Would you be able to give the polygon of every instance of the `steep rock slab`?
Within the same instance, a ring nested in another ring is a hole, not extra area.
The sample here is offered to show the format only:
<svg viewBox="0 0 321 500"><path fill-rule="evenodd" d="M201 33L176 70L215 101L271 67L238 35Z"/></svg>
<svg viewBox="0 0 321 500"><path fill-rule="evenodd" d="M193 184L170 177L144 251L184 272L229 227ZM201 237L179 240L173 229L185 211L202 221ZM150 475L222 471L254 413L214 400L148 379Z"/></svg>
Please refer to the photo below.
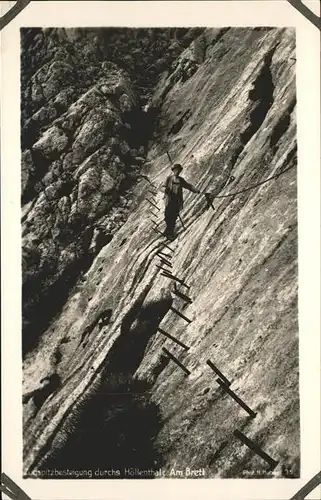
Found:
<svg viewBox="0 0 321 500"><path fill-rule="evenodd" d="M93 235L93 224L110 211L121 193L124 180L130 175L130 167L123 162L127 156L130 160L131 151L126 142L121 136L125 126L123 115L124 101L126 100L126 110L137 105L135 95L128 82L120 71L103 79L79 99L49 127L23 156L28 172L23 178L27 190L29 181L33 189L40 190L26 211L23 221L23 247L24 341L25 351L32 347L46 321L50 320L53 313L48 305L56 300L55 295L59 295L62 288L66 289L66 282L74 280L82 269L90 264L90 256L88 251ZM36 186L30 175L30 164L39 177ZM44 308L44 318L37 323L36 319L39 308ZM40 166L42 167L40 180Z"/></svg>
<svg viewBox="0 0 321 500"><path fill-rule="evenodd" d="M131 202L131 189L136 180L148 149L148 142L153 130L153 113L145 114L141 108L157 76L203 29L152 30L63 28L49 28L43 29L27 28L22 30L21 77L21 112L23 239L23 325L24 353L34 348L40 335L60 309L78 276L87 269L102 246L112 239L114 233L126 219ZM145 89L141 87L145 75L150 75ZM155 60L154 55L163 52L163 57ZM179 39L180 43L173 43L173 37Z"/></svg>
<svg viewBox="0 0 321 500"><path fill-rule="evenodd" d="M264 30L254 31L229 29L215 42L196 71L185 81L178 80L166 90L161 103L162 120L147 174L160 187L169 171L165 151L170 139L172 157L186 166L186 178L218 196L245 189L240 195L214 199L215 210L207 209L203 197L187 194L183 216L187 229L166 249L148 221L148 183L143 181L137 186L136 199L131 215L109 244L98 255L79 288L69 298L62 312L42 337L38 350L26 358L24 376L25 393L33 393L49 372L55 372L62 382L41 405L26 412L25 433L25 473L52 463L60 464L65 450L70 458L75 452L84 458L89 447L76 440L77 430L91 432L94 424L85 415L95 413L95 426L106 428L109 433L101 435L99 454L108 448L110 432L108 412L113 413L113 404L107 395L121 387L121 393L133 383L146 383L148 402L157 411L156 426L149 434L154 444L148 460L166 467L206 467L208 476L242 477L244 470L260 470L263 476L269 474L265 464L233 439L233 430L237 428L256 441L280 463L274 474L298 476L299 470L298 349L297 307L296 170L295 69L289 62L294 53L294 33L290 30ZM212 360L232 383L231 387L258 415L252 420L219 388L207 363L208 358ZM179 276L190 288L178 288L192 298L192 304L176 297L171 280L159 274L156 253L161 249L172 258L174 275ZM164 345L192 372L188 377L161 353ZM190 348L186 350L155 331L159 326ZM137 431L138 418L126 422L127 440ZM288 168L283 175L252 190L246 189ZM174 117L185 115L180 127L173 128ZM172 310L172 305L192 321L188 323ZM223 189L231 172L236 180ZM147 307L155 307L153 314L142 314ZM268 83L268 93L262 92L262 80ZM140 457L139 443L135 442L136 456ZM160 192L156 199L160 208L162 196ZM78 465L89 463L88 455ZM96 406L99 393L104 395Z"/></svg>

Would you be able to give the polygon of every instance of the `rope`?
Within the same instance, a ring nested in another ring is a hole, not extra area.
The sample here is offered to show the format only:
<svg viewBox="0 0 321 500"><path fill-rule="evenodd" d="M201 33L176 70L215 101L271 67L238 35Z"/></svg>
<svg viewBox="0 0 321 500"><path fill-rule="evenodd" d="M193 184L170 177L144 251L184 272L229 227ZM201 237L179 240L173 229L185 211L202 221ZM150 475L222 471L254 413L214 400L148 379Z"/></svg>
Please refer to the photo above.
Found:
<svg viewBox="0 0 321 500"><path fill-rule="evenodd" d="M210 193L206 193L205 196L207 196L212 200L216 199L217 198L223 198L235 196L244 192L251 190L272 180L282 175L293 168L297 166L294 164L285 169L278 173L260 182L243 189L232 193L229 193L225 195L211 195ZM149 182L151 182L148 178L148 176L145 176L141 175L141 177L143 177L147 178ZM222 188L224 189L226 185L227 184Z"/></svg>
<svg viewBox="0 0 321 500"><path fill-rule="evenodd" d="M224 195L219 195L215 196L209 195L212 199L219 198L223 198L237 195L255 188L276 178L280 176L296 166L297 165L291 165L291 166L272 176L258 183L238 191Z"/></svg>

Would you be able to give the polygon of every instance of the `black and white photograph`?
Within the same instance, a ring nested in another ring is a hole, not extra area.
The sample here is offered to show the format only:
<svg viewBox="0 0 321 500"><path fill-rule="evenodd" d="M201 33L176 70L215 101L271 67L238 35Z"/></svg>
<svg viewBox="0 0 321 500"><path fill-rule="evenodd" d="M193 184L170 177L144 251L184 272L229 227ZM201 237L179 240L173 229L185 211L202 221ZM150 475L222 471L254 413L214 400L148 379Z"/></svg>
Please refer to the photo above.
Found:
<svg viewBox="0 0 321 500"><path fill-rule="evenodd" d="M21 183L23 401L23 474L26 479L113 479L300 478L300 427L298 290L296 72L296 35L294 27L223 27L115 28L21 28Z"/></svg>
<svg viewBox="0 0 321 500"><path fill-rule="evenodd" d="M302 3L296 0L262 1L62 1L30 2L23 0L0 5L1 83L1 407L2 464L0 489L5 498L31 500L143 500L147 499L262 500L318 499L320 491L320 381L320 242L320 40L318 27L319 5L313 0Z"/></svg>

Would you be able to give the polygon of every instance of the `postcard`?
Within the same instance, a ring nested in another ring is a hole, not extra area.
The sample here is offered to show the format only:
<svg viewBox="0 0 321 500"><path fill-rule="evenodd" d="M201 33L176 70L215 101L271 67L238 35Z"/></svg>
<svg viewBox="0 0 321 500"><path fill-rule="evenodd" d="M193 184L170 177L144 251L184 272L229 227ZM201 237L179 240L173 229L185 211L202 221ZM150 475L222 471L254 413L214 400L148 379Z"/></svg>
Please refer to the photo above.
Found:
<svg viewBox="0 0 321 500"><path fill-rule="evenodd" d="M3 391L3 472L33 500L169 498L235 500L290 500L320 469L320 33L315 25L287 1L187 2L59 2L29 2L1 31L3 318L2 343ZM318 16L318 2L304 4ZM306 498L320 498L317 487Z"/></svg>

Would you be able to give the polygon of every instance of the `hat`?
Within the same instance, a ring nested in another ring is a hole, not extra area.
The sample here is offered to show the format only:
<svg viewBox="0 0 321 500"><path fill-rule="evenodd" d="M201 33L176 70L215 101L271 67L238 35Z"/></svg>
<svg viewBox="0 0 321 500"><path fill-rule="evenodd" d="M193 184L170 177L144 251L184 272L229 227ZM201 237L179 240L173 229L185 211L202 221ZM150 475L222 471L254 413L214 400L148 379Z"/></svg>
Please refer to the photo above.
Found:
<svg viewBox="0 0 321 500"><path fill-rule="evenodd" d="M183 169L182 165L178 163L174 164L171 168L173 172L175 169L179 169L179 171L180 173Z"/></svg>

